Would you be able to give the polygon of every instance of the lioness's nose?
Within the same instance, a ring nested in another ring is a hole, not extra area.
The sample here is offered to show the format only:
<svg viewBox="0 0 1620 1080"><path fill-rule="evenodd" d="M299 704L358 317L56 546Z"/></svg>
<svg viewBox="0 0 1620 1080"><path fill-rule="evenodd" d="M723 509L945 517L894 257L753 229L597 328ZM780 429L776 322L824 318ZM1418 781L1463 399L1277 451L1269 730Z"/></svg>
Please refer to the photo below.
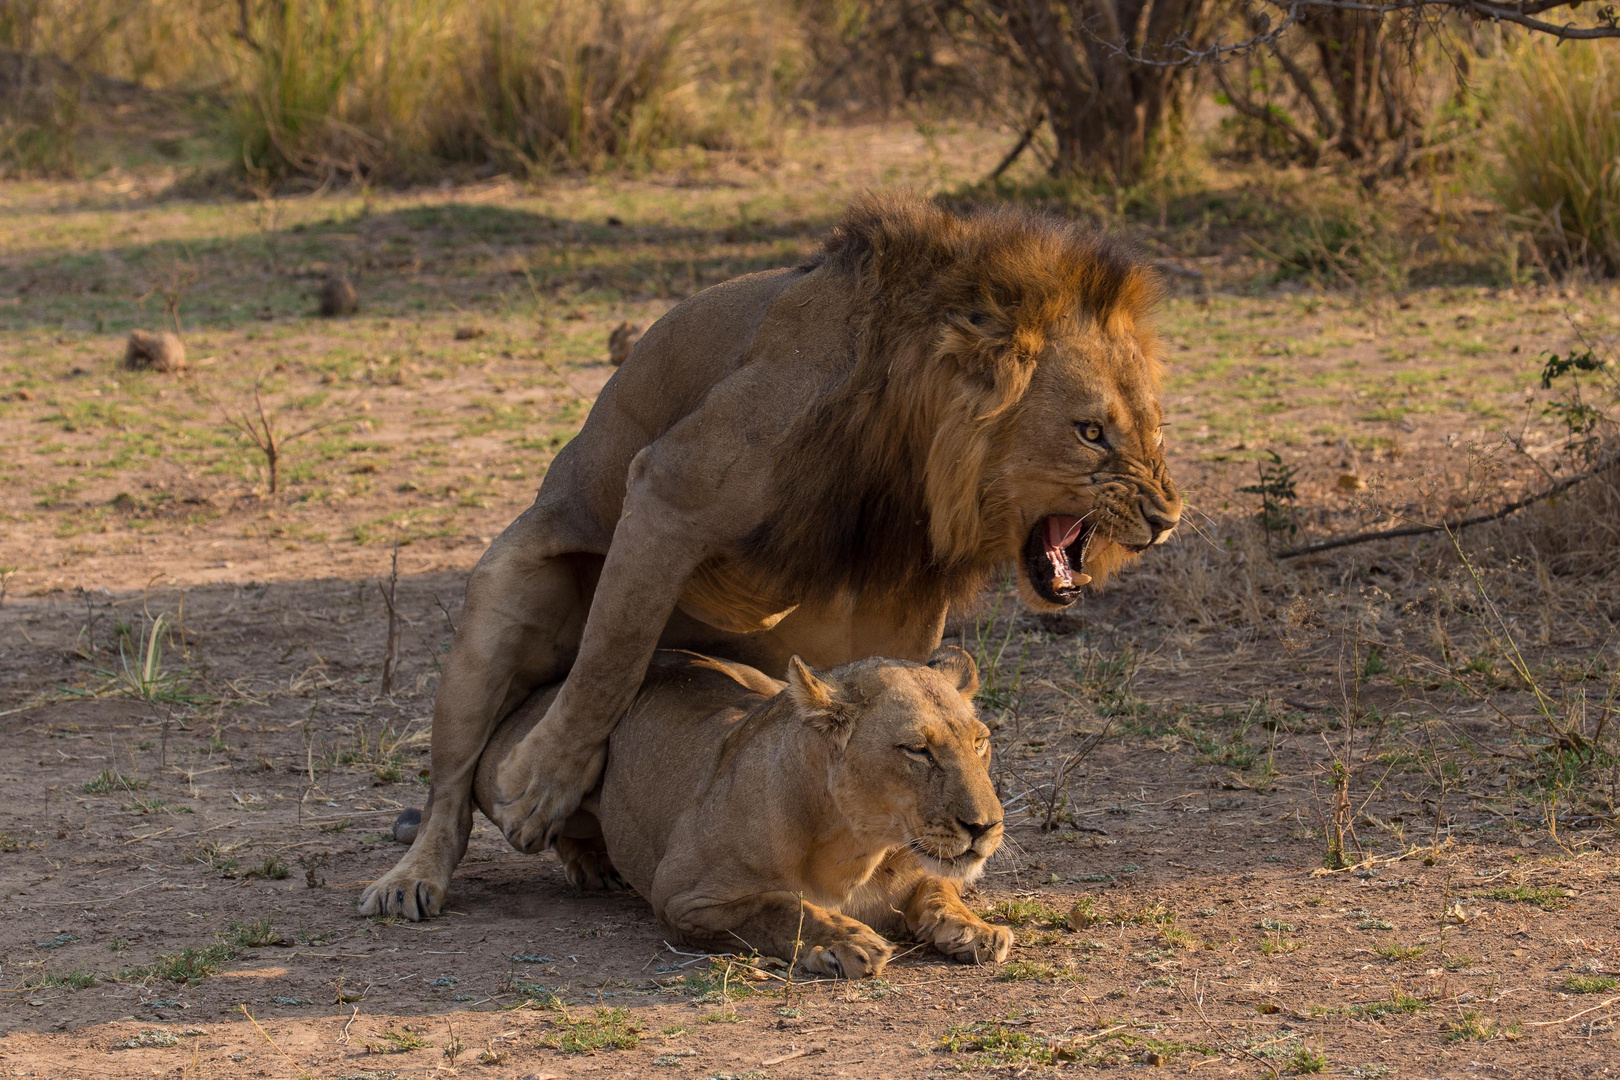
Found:
<svg viewBox="0 0 1620 1080"><path fill-rule="evenodd" d="M958 823L970 836L974 842L1000 823L997 820L969 822L958 817Z"/></svg>

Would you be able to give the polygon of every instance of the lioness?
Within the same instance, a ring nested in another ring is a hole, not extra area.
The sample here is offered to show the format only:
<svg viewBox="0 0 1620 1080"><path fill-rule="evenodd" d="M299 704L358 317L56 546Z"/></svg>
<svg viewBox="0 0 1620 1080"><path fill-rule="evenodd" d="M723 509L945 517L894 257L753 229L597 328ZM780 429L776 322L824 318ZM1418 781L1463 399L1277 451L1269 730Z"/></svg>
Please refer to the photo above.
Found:
<svg viewBox="0 0 1620 1080"><path fill-rule="evenodd" d="M753 669L688 653L659 652L625 718L614 728L602 782L564 828L579 838L603 838L615 872L649 902L671 939L722 952L749 949L791 960L818 974L858 978L881 971L894 949L877 931L914 937L961 961L1001 961L1011 945L1010 931L979 920L961 901L958 885L974 879L1001 842L1003 813L988 776L989 735L970 702L978 683L973 660L962 650L946 646L922 665L886 659L861 660L818 675L792 657L785 685ZM554 687L534 695L499 727L476 771L474 797L487 816L499 804L498 761L543 717L558 689Z"/></svg>
<svg viewBox="0 0 1620 1080"><path fill-rule="evenodd" d="M522 850L545 848L601 773L607 738L635 695L656 647L684 647L780 672L795 653L819 669L878 654L922 661L938 646L948 605L974 596L997 567L1015 566L1024 602L1041 611L1071 604L1083 585L1171 534L1182 508L1162 456L1156 345L1144 322L1154 291L1150 274L1115 245L1062 223L1009 210L963 218L918 200L875 196L857 202L808 264L740 278L689 297L652 326L602 391L580 433L554 459L534 504L496 539L470 576L464 612L434 705L430 796L411 850L360 897L361 913L437 914L471 827L470 786L492 730L536 686L567 677L542 718L509 752L497 772L493 816Z"/></svg>

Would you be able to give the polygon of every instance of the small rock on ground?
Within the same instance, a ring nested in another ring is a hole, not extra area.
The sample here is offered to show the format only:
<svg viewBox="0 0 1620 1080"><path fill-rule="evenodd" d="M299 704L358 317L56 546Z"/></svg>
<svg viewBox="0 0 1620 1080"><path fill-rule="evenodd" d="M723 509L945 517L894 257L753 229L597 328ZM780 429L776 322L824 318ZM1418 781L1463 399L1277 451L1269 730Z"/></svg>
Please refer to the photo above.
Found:
<svg viewBox="0 0 1620 1080"><path fill-rule="evenodd" d="M355 314L358 310L358 300L356 291L353 285L347 278L340 275L335 275L328 278L323 284L318 294L319 312L322 317L335 317Z"/></svg>
<svg viewBox="0 0 1620 1080"><path fill-rule="evenodd" d="M641 338L643 331L639 325L627 321L621 323L611 332L608 342L609 359L613 366L620 366L630 355L635 345Z"/></svg>
<svg viewBox="0 0 1620 1080"><path fill-rule="evenodd" d="M178 336L169 332L151 332L136 330L129 336L123 366L130 370L150 370L162 372L178 372L184 370L186 361L184 345Z"/></svg>

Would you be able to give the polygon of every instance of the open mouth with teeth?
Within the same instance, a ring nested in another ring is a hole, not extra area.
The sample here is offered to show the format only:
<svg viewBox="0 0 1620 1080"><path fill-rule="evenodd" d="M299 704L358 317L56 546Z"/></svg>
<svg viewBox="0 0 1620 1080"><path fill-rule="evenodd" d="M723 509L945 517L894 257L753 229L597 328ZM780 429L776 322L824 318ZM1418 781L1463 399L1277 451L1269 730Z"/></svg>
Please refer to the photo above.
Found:
<svg viewBox="0 0 1620 1080"><path fill-rule="evenodd" d="M1092 579L1083 572L1085 555L1095 529L1082 519L1064 515L1050 515L1039 520L1032 529L1024 547L1024 565L1030 584L1038 595L1049 602L1061 605L1071 604L1079 597L1081 588Z"/></svg>

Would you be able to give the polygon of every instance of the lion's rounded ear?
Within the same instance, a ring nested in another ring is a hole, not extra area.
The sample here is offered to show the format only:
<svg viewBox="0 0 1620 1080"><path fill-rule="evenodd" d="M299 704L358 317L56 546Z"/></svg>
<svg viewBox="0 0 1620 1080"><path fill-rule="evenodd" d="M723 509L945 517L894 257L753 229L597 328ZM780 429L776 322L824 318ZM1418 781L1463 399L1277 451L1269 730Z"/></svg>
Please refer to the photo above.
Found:
<svg viewBox="0 0 1620 1080"><path fill-rule="evenodd" d="M979 686L976 663L971 655L964 650L955 646L945 645L936 650L927 661L927 666L940 672L954 681L957 688L964 698L971 701Z"/></svg>
<svg viewBox="0 0 1620 1080"><path fill-rule="evenodd" d="M801 717L813 727L841 741L847 739L853 720L848 704L840 699L838 683L817 674L796 655L789 659L787 675L788 692Z"/></svg>

